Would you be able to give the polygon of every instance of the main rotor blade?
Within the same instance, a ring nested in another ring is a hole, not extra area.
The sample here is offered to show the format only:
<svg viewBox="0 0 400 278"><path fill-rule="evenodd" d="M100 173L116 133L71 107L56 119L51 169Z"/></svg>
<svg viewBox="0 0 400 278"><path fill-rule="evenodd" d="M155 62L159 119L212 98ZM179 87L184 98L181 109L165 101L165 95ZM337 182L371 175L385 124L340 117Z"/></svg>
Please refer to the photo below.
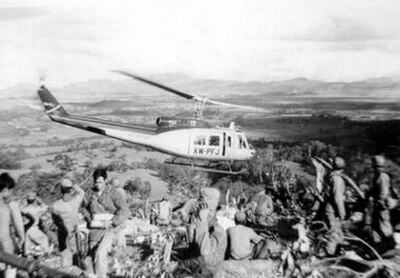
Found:
<svg viewBox="0 0 400 278"><path fill-rule="evenodd" d="M125 71L116 70L112 70L112 71L132 78L143 82L148 84L170 92L187 99L211 104L224 106L237 108L255 111L260 112L269 112L266 110L261 108L250 106L241 105L233 104L217 101L212 100L206 97L199 96L197 95L193 95L179 91L161 84L155 82L136 75L130 73Z"/></svg>
<svg viewBox="0 0 400 278"><path fill-rule="evenodd" d="M151 81L136 75L134 75L128 72L116 70L114 70L112 71L132 78L143 82L159 88L170 92L187 99L190 100L192 99L197 100L198 98L197 96L188 94L174 89L158 83Z"/></svg>
<svg viewBox="0 0 400 278"><path fill-rule="evenodd" d="M262 108L251 106L241 105L228 103L207 99L207 103L224 106L229 107L244 109L249 110L260 112L268 112L268 111Z"/></svg>

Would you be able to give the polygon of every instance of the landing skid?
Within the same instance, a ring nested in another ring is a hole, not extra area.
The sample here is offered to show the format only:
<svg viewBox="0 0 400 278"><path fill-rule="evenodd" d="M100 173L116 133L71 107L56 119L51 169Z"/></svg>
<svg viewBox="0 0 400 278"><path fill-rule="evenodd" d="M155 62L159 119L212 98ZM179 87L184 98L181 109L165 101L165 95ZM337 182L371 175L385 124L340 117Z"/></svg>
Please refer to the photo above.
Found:
<svg viewBox="0 0 400 278"><path fill-rule="evenodd" d="M184 166L188 167L205 172L217 173L221 174L236 175L243 174L247 172L247 168L243 168L238 171L233 170L231 166L231 163L225 161L211 162L210 161L192 160L187 159L178 157L174 157L164 161L164 163L168 164Z"/></svg>

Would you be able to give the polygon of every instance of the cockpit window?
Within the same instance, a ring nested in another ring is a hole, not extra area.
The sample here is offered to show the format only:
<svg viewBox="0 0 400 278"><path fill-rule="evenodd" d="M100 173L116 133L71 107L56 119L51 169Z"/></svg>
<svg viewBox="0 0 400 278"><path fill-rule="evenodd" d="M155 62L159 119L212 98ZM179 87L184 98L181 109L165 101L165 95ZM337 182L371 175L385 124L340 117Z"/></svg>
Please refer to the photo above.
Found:
<svg viewBox="0 0 400 278"><path fill-rule="evenodd" d="M206 145L206 137L203 135L198 135L195 137L194 144L195 145Z"/></svg>
<svg viewBox="0 0 400 278"><path fill-rule="evenodd" d="M241 149L247 149L247 145L245 140L244 137L243 137L240 135L238 135L238 148Z"/></svg>
<svg viewBox="0 0 400 278"><path fill-rule="evenodd" d="M210 136L209 140L209 144L207 145L212 146L219 146L220 144L220 136Z"/></svg>

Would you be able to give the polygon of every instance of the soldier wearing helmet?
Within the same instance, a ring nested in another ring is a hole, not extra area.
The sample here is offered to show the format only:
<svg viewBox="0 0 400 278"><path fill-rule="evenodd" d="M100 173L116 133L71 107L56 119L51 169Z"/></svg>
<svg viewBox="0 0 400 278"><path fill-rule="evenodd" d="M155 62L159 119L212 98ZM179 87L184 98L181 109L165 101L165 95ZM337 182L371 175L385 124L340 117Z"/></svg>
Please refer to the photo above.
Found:
<svg viewBox="0 0 400 278"><path fill-rule="evenodd" d="M23 215L32 220L30 227L26 231L25 243L24 248L25 256L38 256L46 254L50 251L49 244L49 240L47 236L39 227L39 223L42 216L49 208L37 195L35 191L29 191L26 196L26 205L21 208L21 211Z"/></svg>
<svg viewBox="0 0 400 278"><path fill-rule="evenodd" d="M77 250L75 235L75 228L79 223L79 209L83 201L85 194L84 190L77 185L73 184L71 180L67 178L62 178L59 183L61 187L61 191L62 195L60 199L56 200L51 207L51 211L53 216L53 219L58 228L58 238L61 255L61 261L63 266L71 266L73 262L73 257Z"/></svg>
<svg viewBox="0 0 400 278"><path fill-rule="evenodd" d="M197 262L201 262L202 268L202 275L206 275L206 273L215 271L219 263L221 263L224 259L227 247L227 236L226 232L218 222L216 217L216 213L220 198L220 192L217 188L205 187L200 190L199 203L197 209L197 215L195 220L193 218L194 226L191 232L193 237L192 240L193 243L191 252L197 255Z"/></svg>
<svg viewBox="0 0 400 278"><path fill-rule="evenodd" d="M342 175L344 169L346 165L344 159L340 157L335 157L333 161L333 171L329 175L328 180L328 184L325 189L325 215L330 231L329 230L330 236L327 245L326 251L328 255L335 255L337 251L338 244L342 241L343 235L342 226L342 222L345 218L345 182Z"/></svg>
<svg viewBox="0 0 400 278"><path fill-rule="evenodd" d="M381 155L375 155L372 160L374 169L374 181L371 193L371 198L373 203L373 207L371 223L366 223L371 225L373 242L378 243L389 242L393 234L393 228L391 223L390 214L390 209L394 208L397 204L392 203L397 200L390 181L390 177L386 171L385 166L386 162L384 157Z"/></svg>

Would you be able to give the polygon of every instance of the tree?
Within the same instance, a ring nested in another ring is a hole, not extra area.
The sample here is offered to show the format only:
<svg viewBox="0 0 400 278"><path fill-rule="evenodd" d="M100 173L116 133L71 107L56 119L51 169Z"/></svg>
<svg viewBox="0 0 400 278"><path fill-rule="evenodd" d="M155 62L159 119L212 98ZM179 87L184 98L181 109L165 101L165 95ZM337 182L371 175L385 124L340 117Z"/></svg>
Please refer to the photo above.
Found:
<svg viewBox="0 0 400 278"><path fill-rule="evenodd" d="M59 154L55 156L53 160L47 160L52 163L53 166L57 168L61 171L67 173L65 172L70 172L75 170L78 163L76 158L71 158L71 157L65 154Z"/></svg>

